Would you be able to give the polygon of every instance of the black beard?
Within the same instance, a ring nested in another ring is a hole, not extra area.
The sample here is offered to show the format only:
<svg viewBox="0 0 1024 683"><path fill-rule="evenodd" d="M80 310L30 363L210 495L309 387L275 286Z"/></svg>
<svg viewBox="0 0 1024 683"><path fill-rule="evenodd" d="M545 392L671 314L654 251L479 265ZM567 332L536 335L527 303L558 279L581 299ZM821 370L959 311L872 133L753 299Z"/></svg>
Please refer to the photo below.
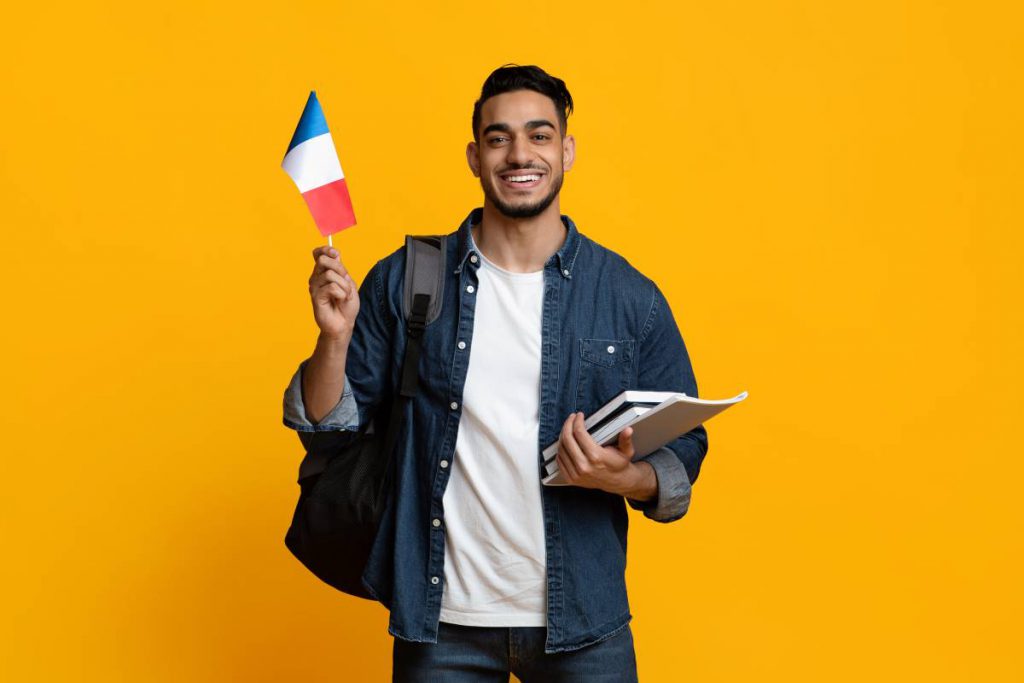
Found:
<svg viewBox="0 0 1024 683"><path fill-rule="evenodd" d="M564 175L560 173L554 181L548 194L536 203L517 206L510 205L502 200L497 194L492 186L481 177L481 185L485 196L502 215L509 218L532 218L544 212L551 204L560 191Z"/></svg>

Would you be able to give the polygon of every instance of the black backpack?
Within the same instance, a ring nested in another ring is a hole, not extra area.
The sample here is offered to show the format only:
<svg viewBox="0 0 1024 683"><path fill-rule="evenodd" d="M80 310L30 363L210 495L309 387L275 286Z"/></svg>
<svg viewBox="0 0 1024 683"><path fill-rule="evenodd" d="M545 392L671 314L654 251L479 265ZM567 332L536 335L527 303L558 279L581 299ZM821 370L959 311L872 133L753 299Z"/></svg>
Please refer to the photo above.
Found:
<svg viewBox="0 0 1024 683"><path fill-rule="evenodd" d="M299 467L300 496L284 542L293 555L316 576L338 590L361 598L372 599L361 580L381 519L393 490L394 452L407 402L418 392L420 343L424 327L439 316L442 305L447 236L407 236L403 310L407 323L407 342L402 365L399 391L395 392L390 413L386 416L379 411L352 440L350 433L337 431L297 432L307 453Z"/></svg>

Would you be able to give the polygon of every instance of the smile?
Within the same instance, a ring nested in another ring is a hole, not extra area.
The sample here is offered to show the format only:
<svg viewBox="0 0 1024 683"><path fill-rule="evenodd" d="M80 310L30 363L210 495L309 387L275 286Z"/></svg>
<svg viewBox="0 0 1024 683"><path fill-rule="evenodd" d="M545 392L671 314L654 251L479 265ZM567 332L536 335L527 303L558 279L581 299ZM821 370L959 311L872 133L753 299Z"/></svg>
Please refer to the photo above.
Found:
<svg viewBox="0 0 1024 683"><path fill-rule="evenodd" d="M501 178L502 184L508 187L518 189L527 189L538 186L543 174L535 174L524 173L520 174L511 174Z"/></svg>

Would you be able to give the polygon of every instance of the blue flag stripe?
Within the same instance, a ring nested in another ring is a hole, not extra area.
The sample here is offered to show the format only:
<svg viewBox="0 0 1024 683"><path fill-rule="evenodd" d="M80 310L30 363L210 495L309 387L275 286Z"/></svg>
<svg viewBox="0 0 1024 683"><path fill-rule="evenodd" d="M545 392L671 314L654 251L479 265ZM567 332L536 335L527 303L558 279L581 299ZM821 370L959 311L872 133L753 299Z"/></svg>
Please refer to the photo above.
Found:
<svg viewBox="0 0 1024 683"><path fill-rule="evenodd" d="M294 133L286 153L306 140L329 132L326 120L314 89L310 94L299 122Z"/></svg>

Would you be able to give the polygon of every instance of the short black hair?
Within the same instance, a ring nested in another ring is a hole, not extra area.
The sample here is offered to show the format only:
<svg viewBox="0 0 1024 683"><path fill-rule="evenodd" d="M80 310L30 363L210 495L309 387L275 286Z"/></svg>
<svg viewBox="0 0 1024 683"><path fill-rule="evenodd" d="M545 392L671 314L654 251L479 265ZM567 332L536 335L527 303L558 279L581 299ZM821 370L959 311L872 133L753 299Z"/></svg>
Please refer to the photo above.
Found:
<svg viewBox="0 0 1024 683"><path fill-rule="evenodd" d="M521 66L514 64L506 64L493 71L484 82L480 96L474 105L472 123L474 140L478 142L482 105L487 99L503 93L520 90L531 90L547 96L553 101L561 128L561 134L564 138L566 133L568 116L573 111L573 100L563 80L549 74L539 67L534 65Z"/></svg>

